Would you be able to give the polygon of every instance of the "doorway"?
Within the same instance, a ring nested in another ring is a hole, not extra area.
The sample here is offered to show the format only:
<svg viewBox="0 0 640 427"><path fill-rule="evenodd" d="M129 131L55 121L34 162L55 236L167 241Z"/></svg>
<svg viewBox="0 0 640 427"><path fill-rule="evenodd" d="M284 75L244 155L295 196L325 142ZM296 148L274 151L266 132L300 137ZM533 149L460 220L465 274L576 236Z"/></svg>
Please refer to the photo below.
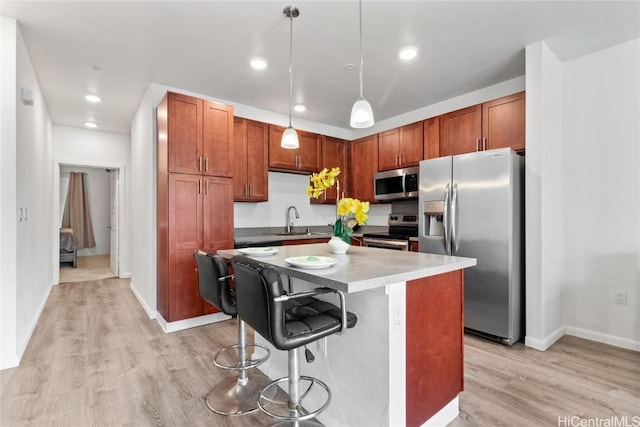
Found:
<svg viewBox="0 0 640 427"><path fill-rule="evenodd" d="M120 276L122 272L121 256L122 226L123 201L122 178L123 166L117 165L74 164L56 163L54 173L54 192L58 193L55 198L57 206L55 207L56 217L54 260L54 283L63 283L96 280ZM96 244L93 248L77 249L77 260L75 267L72 263L60 262L59 233L63 215L69 176L71 171L84 173L86 177L89 202Z"/></svg>

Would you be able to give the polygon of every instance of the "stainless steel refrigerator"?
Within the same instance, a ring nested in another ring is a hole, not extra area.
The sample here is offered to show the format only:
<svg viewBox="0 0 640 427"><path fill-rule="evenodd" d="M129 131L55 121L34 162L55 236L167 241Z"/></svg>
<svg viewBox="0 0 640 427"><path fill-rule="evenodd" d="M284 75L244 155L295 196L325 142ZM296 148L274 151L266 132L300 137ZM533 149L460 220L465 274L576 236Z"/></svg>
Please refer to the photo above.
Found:
<svg viewBox="0 0 640 427"><path fill-rule="evenodd" d="M477 258L477 265L464 271L464 323L466 329L509 345L519 340L523 335L524 321L524 236L523 158L508 148L437 158L420 162L419 177L419 248L420 252L443 254Z"/></svg>

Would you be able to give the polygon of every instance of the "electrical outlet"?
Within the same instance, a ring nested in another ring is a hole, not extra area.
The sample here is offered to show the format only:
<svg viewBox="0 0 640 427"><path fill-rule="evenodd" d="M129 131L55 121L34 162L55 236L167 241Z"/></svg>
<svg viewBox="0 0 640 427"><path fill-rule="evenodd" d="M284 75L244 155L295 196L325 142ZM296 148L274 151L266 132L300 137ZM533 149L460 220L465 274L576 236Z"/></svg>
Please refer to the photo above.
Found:
<svg viewBox="0 0 640 427"><path fill-rule="evenodd" d="M627 305L627 292L624 290L616 290L615 293L614 300L615 304Z"/></svg>

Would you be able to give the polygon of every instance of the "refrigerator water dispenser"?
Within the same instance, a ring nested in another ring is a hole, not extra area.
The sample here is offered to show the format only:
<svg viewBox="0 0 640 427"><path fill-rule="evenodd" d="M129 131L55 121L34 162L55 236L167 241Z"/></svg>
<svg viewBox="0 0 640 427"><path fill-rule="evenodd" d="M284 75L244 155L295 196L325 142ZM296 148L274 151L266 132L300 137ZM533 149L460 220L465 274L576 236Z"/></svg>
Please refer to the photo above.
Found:
<svg viewBox="0 0 640 427"><path fill-rule="evenodd" d="M426 236L444 236L444 201L424 201L424 213L425 217L423 234Z"/></svg>

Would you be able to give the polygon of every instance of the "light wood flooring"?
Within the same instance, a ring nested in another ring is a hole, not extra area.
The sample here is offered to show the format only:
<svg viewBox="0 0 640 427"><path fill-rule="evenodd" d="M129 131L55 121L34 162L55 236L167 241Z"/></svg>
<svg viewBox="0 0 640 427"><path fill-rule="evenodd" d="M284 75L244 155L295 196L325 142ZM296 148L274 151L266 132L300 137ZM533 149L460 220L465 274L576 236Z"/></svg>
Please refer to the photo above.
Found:
<svg viewBox="0 0 640 427"><path fill-rule="evenodd" d="M81 283L62 284L54 287L19 368L0 371L0 426L248 426L273 425L272 419L260 413L236 417L222 417L208 410L202 396L226 374L212 365L212 355L222 346L232 344L236 337L236 322L232 320L165 335L156 321L148 319L130 290L128 279L108 279ZM608 418L627 415L629 423L640 414L640 353L625 350L571 337L564 337L544 353L517 344L509 348L471 336L465 336L465 389L460 398L461 415L449 426L558 426L558 417Z"/></svg>
<svg viewBox="0 0 640 427"><path fill-rule="evenodd" d="M77 257L77 267L73 268L71 263L61 263L60 268L59 283L83 282L110 278L115 277L110 268L110 255L104 255L83 256Z"/></svg>

